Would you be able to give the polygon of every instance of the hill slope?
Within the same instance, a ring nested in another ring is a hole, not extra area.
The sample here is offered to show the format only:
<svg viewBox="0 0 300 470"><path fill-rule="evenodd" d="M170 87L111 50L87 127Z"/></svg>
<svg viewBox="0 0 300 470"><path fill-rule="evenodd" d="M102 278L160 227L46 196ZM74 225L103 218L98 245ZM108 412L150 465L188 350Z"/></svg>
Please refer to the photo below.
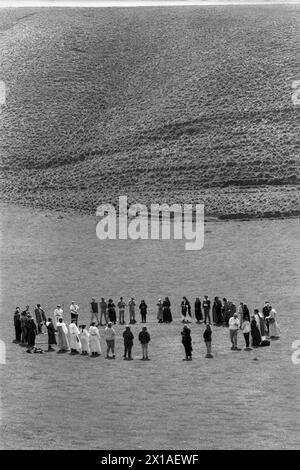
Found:
<svg viewBox="0 0 300 470"><path fill-rule="evenodd" d="M293 80L299 79L299 32L300 8L288 6L244 7L104 9L13 9L1 11L0 27L1 71L0 78L7 86L7 100L0 113L1 200L34 204L46 207L92 211L102 202L116 202L118 195L128 195L130 202L205 202L207 215L283 215L300 213L297 186L299 179L299 108L293 105L291 98Z"/></svg>

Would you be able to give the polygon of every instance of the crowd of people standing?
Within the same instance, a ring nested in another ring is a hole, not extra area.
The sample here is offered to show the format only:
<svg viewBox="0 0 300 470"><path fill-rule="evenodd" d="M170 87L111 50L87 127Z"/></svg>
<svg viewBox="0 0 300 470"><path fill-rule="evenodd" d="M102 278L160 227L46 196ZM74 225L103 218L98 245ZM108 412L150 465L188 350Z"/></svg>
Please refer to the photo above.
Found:
<svg viewBox="0 0 300 470"><path fill-rule="evenodd" d="M129 323L123 332L124 350L124 359L132 360L132 350L134 336L130 326L136 323L136 301L132 296L127 304L121 296L116 306L112 298L107 301L103 298L98 303L94 297L90 303L90 326L79 322L80 309L76 302L72 301L69 308L70 314L70 325L66 325L63 305L58 304L53 313L53 318L47 316L39 303L34 309L35 321L31 314L28 304L22 312L18 306L14 312L15 342L27 347L27 352L44 352L35 346L36 335L48 332L48 351L55 351L54 346L58 345L58 353L69 352L74 355L79 354L95 357L101 355L100 332L99 326L105 327L104 334L106 345L106 358L115 358L115 341L116 333L113 327L118 321L119 325L125 325L126 307L128 307ZM237 345L238 331L242 331L245 343L245 350L250 350L254 347L270 345L269 339L278 339L280 334L277 322L277 314L270 304L266 301L261 313L257 308L251 316L247 305L241 302L237 309L234 303L224 298L222 302L219 297L215 297L212 303L206 294L202 301L197 297L194 303L194 315L197 325L202 323L206 325L203 337L207 351L206 357L212 358L212 330L211 325L228 327L231 346L231 350L241 350ZM192 343L191 330L188 325L192 320L192 310L190 301L184 296L181 302L181 320L184 325L181 334L182 342L185 352L185 360L192 360ZM156 319L158 323L171 323L173 319L171 311L171 303L168 297L163 300L158 298ZM144 325L137 338L141 344L143 360L148 360L148 344L151 339L147 327ZM141 323L147 323L147 311L148 307L145 300L141 300L139 307L141 318Z"/></svg>

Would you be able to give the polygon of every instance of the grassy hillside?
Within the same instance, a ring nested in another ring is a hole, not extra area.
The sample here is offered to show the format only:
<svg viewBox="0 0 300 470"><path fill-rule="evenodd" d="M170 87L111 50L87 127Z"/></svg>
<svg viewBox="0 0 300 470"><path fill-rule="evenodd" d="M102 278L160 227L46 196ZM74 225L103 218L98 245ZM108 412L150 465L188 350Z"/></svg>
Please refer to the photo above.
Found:
<svg viewBox="0 0 300 470"><path fill-rule="evenodd" d="M0 39L1 53L0 76L7 86L7 100L0 113L1 200L34 204L47 207L93 211L100 202L115 202L119 194L128 195L130 201L150 202L205 202L207 214L224 216L251 215L283 215L300 213L297 185L299 181L299 108L293 105L291 98L293 80L299 79L299 32L300 8L288 6L247 7L237 7L110 9L36 9L2 10L0 20Z"/></svg>

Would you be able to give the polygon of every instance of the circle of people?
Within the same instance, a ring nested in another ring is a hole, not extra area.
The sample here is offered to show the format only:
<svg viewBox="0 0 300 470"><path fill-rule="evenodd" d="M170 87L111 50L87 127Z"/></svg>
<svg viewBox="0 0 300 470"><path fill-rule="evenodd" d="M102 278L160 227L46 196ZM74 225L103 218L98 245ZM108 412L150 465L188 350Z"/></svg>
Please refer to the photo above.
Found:
<svg viewBox="0 0 300 470"><path fill-rule="evenodd" d="M116 306L111 298L107 303L103 297L99 303L93 297L90 304L90 326L79 324L79 307L74 300L70 306L71 323L67 326L64 320L64 312L63 305L58 304L54 311L54 319L47 316L39 303L35 308L35 321L31 313L28 304L23 312L17 306L14 315L15 338L13 342L27 347L27 353L41 353L45 352L35 345L36 335L45 333L42 328L46 327L48 335L48 351L55 351L54 345L58 345L57 353L64 353L68 352L73 355L79 354L94 357L101 356L100 334L99 327L105 327L104 333L106 344L106 359L115 359L115 341L116 333L113 327L117 322ZM212 358L212 333L211 324L228 327L231 345L231 350L241 351L237 344L238 331L242 330L245 342L245 350L270 345L270 339L279 339L280 331L278 326L276 310L266 301L261 313L257 308L251 317L247 305L241 301L237 309L235 304L224 297L222 301L216 296L212 304L207 294L202 301L197 297L194 304L194 312L196 323L206 325L203 337L206 347L206 358ZM125 325L125 313L127 305L129 312L129 323L123 333L124 347L123 359L132 360L133 335L130 325L137 323L136 318L136 301L132 296L126 305L122 296L117 304L118 312L118 321L119 325ZM181 312L183 327L181 337L185 352L185 360L192 361L192 343L191 330L188 325L192 322L191 302L184 296L181 302ZM169 324L173 321L170 301L168 297L163 300L158 298L157 309L157 322ZM143 326L138 336L142 351L142 360L149 360L148 353L148 345L151 339L147 326ZM147 304L143 299L139 306L142 324L147 322Z"/></svg>

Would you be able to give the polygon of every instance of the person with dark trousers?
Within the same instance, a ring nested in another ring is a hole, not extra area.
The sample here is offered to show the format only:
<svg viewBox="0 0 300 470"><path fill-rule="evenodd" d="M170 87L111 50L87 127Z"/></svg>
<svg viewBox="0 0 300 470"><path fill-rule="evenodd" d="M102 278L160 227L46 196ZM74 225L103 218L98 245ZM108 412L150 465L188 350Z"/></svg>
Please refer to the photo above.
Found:
<svg viewBox="0 0 300 470"><path fill-rule="evenodd" d="M15 335L15 340L12 342L19 343L21 342L22 330L21 325L21 321L20 308L18 307L16 307L16 309L14 313L14 318L13 316L14 321Z"/></svg>
<svg viewBox="0 0 300 470"><path fill-rule="evenodd" d="M206 326L205 332L204 330L203 336L207 351L206 358L213 358L213 356L211 352L212 334L212 330L210 325L208 323Z"/></svg>
<svg viewBox="0 0 300 470"><path fill-rule="evenodd" d="M201 306L201 302L199 297L196 297L194 308L195 313L195 317L198 324L200 324L203 320L203 318Z"/></svg>
<svg viewBox="0 0 300 470"><path fill-rule="evenodd" d="M252 348L250 348L250 334L251 330L250 319L246 318L246 320L244 317L244 320L242 324L242 329L246 345L245 350L252 350Z"/></svg>
<svg viewBox="0 0 300 470"><path fill-rule="evenodd" d="M37 333L37 327L32 316L30 315L29 314L27 323L28 337L28 347L27 352L31 352L31 351L35 346L35 341Z"/></svg>
<svg viewBox="0 0 300 470"><path fill-rule="evenodd" d="M146 305L145 300L141 300L141 302L139 306L140 311L141 315L141 321L142 323L146 323L147 309L147 303Z"/></svg>
<svg viewBox="0 0 300 470"><path fill-rule="evenodd" d="M204 322L206 325L207 321L208 321L211 326L210 308L211 304L211 303L207 295L205 295L203 300L202 305L204 313Z"/></svg>
<svg viewBox="0 0 300 470"><path fill-rule="evenodd" d="M92 298L92 300L90 304L91 306L91 319L90 323L93 323L95 320L96 318L96 324L98 327L99 323L99 315L98 306L98 302L96 302L95 298Z"/></svg>
<svg viewBox="0 0 300 470"><path fill-rule="evenodd" d="M267 332L268 335L269 333L269 320L268 320L265 318L269 316L272 309L272 308L269 302L265 302L265 304L262 310L263 318L264 316Z"/></svg>
<svg viewBox="0 0 300 470"><path fill-rule="evenodd" d="M213 309L213 319L215 324L217 325L221 325L222 323L222 304L219 298L217 296L214 298Z"/></svg>
<svg viewBox="0 0 300 470"><path fill-rule="evenodd" d="M192 341L190 328L186 325L185 324L181 333L182 339L182 343L184 347L186 356L184 360L189 361L193 360L192 359Z"/></svg>
<svg viewBox="0 0 300 470"><path fill-rule="evenodd" d="M126 326L125 329L124 333L123 331L124 345L124 354L123 358L126 360L132 360L132 352L133 342L134 336L130 328L130 326Z"/></svg>
<svg viewBox="0 0 300 470"><path fill-rule="evenodd" d="M142 353L143 355L142 360L149 360L148 353L148 345L151 339L150 336L149 332L147 331L147 327L144 326L139 334L138 338L141 344L142 348Z"/></svg>
<svg viewBox="0 0 300 470"><path fill-rule="evenodd" d="M55 351L55 350L52 346L52 345L56 345L57 343L55 335L55 328L54 326L51 318L48 318L48 321L46 322L46 326L48 334L48 351Z"/></svg>
<svg viewBox="0 0 300 470"><path fill-rule="evenodd" d="M29 306L26 306L26 310L24 310L21 314L21 319L20 317L21 323L21 328L22 332L21 339L21 345L25 347L28 343L28 314L30 314L29 310Z"/></svg>
<svg viewBox="0 0 300 470"><path fill-rule="evenodd" d="M248 320L250 323L250 313L248 308L246 304L243 304L243 321Z"/></svg>
<svg viewBox="0 0 300 470"><path fill-rule="evenodd" d="M191 321L191 307L190 303L186 297L184 295L181 304L182 322L185 323L190 323ZM187 319L187 314L190 317L188 318Z"/></svg>

